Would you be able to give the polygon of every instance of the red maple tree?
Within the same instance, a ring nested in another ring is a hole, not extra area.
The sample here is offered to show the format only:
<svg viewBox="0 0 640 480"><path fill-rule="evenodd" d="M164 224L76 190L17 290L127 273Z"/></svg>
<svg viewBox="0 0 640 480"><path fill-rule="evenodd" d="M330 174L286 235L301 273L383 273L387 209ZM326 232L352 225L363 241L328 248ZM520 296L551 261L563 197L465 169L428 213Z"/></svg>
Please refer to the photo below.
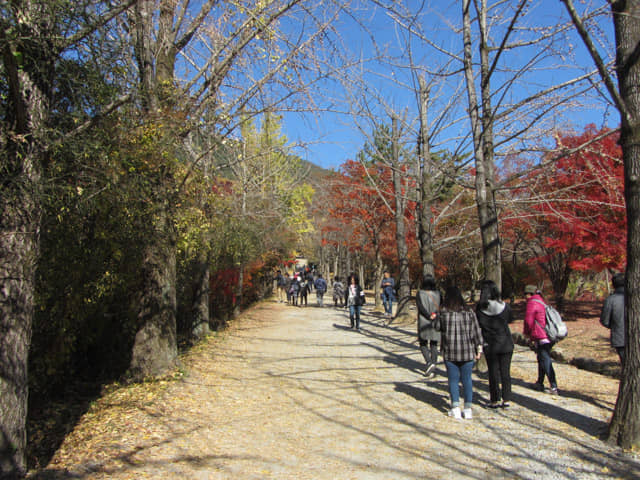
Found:
<svg viewBox="0 0 640 480"><path fill-rule="evenodd" d="M395 247L395 232L393 188L391 172L388 166L377 162L362 162L349 160L341 165L340 170L333 177L328 188L327 203L328 220L322 228L323 244L346 248L353 252L361 252L370 260L374 268L374 277L381 276L384 265L392 266L397 264L397 251ZM407 242L411 252L417 249L414 221L415 201L407 201L404 214L407 220ZM405 176L404 193L412 187L406 183L409 176Z"/></svg>
<svg viewBox="0 0 640 480"><path fill-rule="evenodd" d="M618 133L606 129L598 130L590 124L581 135L563 135L558 137L556 151L576 151L560 158L543 169L537 169L525 179L517 195L522 199L527 199L531 203L524 211L504 222L505 230L512 236L529 244L534 255L529 261L538 265L550 278L557 300L561 301L568 285L570 273L576 271L624 270L626 261L626 221L624 197L622 153L617 143Z"/></svg>
<svg viewBox="0 0 640 480"><path fill-rule="evenodd" d="M391 201L387 190L390 183L389 175L385 171L371 167L366 167L360 162L349 160L341 165L340 171L333 177L329 191L330 205L328 209L329 215L332 220L324 229L325 233L332 231L339 231L345 235L338 236L351 251L360 250L375 254L375 250L379 248L380 254L386 257L393 255L393 240L394 229L392 213L389 206ZM333 237L326 234L325 238Z"/></svg>

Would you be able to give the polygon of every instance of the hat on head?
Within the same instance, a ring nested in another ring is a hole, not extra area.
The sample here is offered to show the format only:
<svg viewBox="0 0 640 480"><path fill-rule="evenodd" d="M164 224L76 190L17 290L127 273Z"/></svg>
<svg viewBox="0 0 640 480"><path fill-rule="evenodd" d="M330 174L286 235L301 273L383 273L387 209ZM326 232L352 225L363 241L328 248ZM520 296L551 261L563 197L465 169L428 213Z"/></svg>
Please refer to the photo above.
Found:
<svg viewBox="0 0 640 480"><path fill-rule="evenodd" d="M527 294L536 294L537 288L535 285L526 285L524 289L524 293Z"/></svg>

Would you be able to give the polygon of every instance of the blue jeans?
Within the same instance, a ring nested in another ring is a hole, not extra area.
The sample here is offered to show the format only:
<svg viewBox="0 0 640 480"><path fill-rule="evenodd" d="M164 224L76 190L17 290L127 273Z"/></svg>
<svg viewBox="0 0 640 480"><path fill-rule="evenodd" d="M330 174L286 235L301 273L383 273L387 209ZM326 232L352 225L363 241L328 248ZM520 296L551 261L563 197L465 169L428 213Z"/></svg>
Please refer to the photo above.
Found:
<svg viewBox="0 0 640 480"><path fill-rule="evenodd" d="M543 386L545 374L549 380L551 388L557 388L556 375L553 366L551 355L551 351L553 343L540 344L538 343L536 347L538 366L538 383Z"/></svg>
<svg viewBox="0 0 640 480"><path fill-rule="evenodd" d="M390 314L392 314L392 304L393 300L391 296L383 293L382 298L383 304L385 311L385 313Z"/></svg>
<svg viewBox="0 0 640 480"><path fill-rule="evenodd" d="M456 407L460 405L460 396L459 383L462 382L464 395L464 408L471 408L473 396L472 383L472 372L474 361L460 362L454 362L445 360L445 364L447 372L449 389L452 407Z"/></svg>
<svg viewBox="0 0 640 480"><path fill-rule="evenodd" d="M351 327L360 328L360 316L361 308L363 308L359 305L350 305L349 307L350 319Z"/></svg>

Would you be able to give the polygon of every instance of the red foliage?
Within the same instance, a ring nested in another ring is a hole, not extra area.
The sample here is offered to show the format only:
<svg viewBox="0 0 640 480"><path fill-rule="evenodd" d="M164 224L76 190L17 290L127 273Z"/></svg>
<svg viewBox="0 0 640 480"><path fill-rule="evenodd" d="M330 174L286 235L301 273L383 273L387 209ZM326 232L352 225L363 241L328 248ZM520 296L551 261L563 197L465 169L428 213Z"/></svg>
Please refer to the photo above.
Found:
<svg viewBox="0 0 640 480"><path fill-rule="evenodd" d="M393 262L397 254L395 247L394 195L390 168L381 164L364 165L360 162L350 160L341 165L341 171L335 175L329 190L329 215L331 219L322 229L323 234L322 245L342 245L354 251L362 251L374 255L377 247L383 256ZM416 204L410 201L404 213L407 218L408 242L415 244L415 235L412 231L414 223L411 219ZM405 184L404 189L410 188Z"/></svg>
<svg viewBox="0 0 640 480"><path fill-rule="evenodd" d="M239 273L237 268L227 268L216 271L210 275L210 301L213 306L216 306L216 310L225 310L225 307L233 307L236 303L235 289L238 282Z"/></svg>
<svg viewBox="0 0 640 480"><path fill-rule="evenodd" d="M536 195L541 194L547 199L531 206L531 213L537 217L536 222L529 222L528 237L537 236L547 253L532 260L539 264L562 256L571 270L599 270L608 269L623 270L626 262L626 224L623 167L621 149L617 143L618 133L612 133L588 145L577 153L562 158L551 165L551 171L541 175L539 170L529 181L535 178ZM557 139L558 150L576 148L607 132L589 125L583 134L562 136ZM521 217L511 221L511 226L518 227L523 231L526 220Z"/></svg>
<svg viewBox="0 0 640 480"><path fill-rule="evenodd" d="M236 288L237 289L239 274L239 269L235 267L229 267L213 272L210 276L210 306L213 317L223 317L234 309L238 301ZM259 300L263 292L261 285L265 277L271 277L273 268L273 259L269 258L259 258L245 266L244 270L242 290L243 294L241 306L246 306Z"/></svg>
<svg viewBox="0 0 640 480"><path fill-rule="evenodd" d="M212 181L211 186L211 190L213 194L221 196L225 196L230 195L233 191L233 183L230 181L221 177L215 177Z"/></svg>

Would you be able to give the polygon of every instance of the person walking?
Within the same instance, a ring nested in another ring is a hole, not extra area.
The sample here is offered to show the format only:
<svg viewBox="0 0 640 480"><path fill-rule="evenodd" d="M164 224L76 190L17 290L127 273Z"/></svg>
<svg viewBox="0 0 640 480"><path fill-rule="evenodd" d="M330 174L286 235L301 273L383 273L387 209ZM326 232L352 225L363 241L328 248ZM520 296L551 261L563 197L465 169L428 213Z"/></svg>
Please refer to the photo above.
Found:
<svg viewBox="0 0 640 480"><path fill-rule="evenodd" d="M538 369L538 379L532 386L534 389L552 394L558 394L556 376L551 355L553 344L548 338L545 329L546 322L545 309L545 303L540 293L534 285L526 285L524 292L527 300L523 331L524 335L529 338L537 355ZM545 376L549 379L550 388L544 388L544 382Z"/></svg>
<svg viewBox="0 0 640 480"><path fill-rule="evenodd" d="M291 302L291 286L294 277L287 272L285 272L284 276L283 274L284 280L284 288L286 295L286 301L289 305Z"/></svg>
<svg viewBox="0 0 640 480"><path fill-rule="evenodd" d="M308 295L310 288L309 282L304 279L305 278L300 278L299 302L299 306L302 307L304 301L304 307L308 306Z"/></svg>
<svg viewBox="0 0 640 480"><path fill-rule="evenodd" d="M476 314L482 333L485 345L484 354L487 361L489 381L490 401L489 408L508 407L511 400L511 382L510 369L514 345L509 325L513 320L513 313L510 305L502 301L500 291L494 281L486 280L481 283L480 292L480 298L476 308Z"/></svg>
<svg viewBox="0 0 640 480"><path fill-rule="evenodd" d="M313 290L314 277L312 272L310 268L307 266L305 270L304 279L306 280L308 287L309 292L310 294Z"/></svg>
<svg viewBox="0 0 640 480"><path fill-rule="evenodd" d="M286 280L284 276L281 271L282 270L277 270L275 280L277 288L278 296L278 300L281 304L285 301L286 297Z"/></svg>
<svg viewBox="0 0 640 480"><path fill-rule="evenodd" d="M605 299L600 318L600 323L605 327L610 329L610 341L612 346L617 352L619 356L621 365L623 364L625 353L625 276L621 273L617 273L612 278L612 285L615 291Z"/></svg>
<svg viewBox="0 0 640 480"><path fill-rule="evenodd" d="M441 299L440 293L437 289L435 280L432 275L427 275L422 280L421 287L418 291L416 297L416 302L418 313L417 326L419 343L421 352L425 360L425 375L429 378L435 377L435 370L437 362L439 344L441 341L441 335L438 324L439 323L438 312L440 307Z"/></svg>
<svg viewBox="0 0 640 480"><path fill-rule="evenodd" d="M381 295L385 312L385 317L392 317L392 305L394 300L396 299L395 294L395 280L391 276L389 271L385 271L380 285L381 291Z"/></svg>
<svg viewBox="0 0 640 480"><path fill-rule="evenodd" d="M322 276L322 274L318 274L318 276L314 282L314 286L316 291L317 303L321 308L323 305L323 298L324 294L327 290L327 284L326 280Z"/></svg>
<svg viewBox="0 0 640 480"><path fill-rule="evenodd" d="M334 306L336 307L340 306L341 307L343 306L344 298L344 284L340 280L340 276L335 276L333 284L333 296Z"/></svg>
<svg viewBox="0 0 640 480"><path fill-rule="evenodd" d="M445 296L440 312L440 318L442 337L442 352L447 372L449 390L451 402L451 409L447 414L456 419L472 419L472 402L473 398L472 371L475 361L479 360L482 354L483 342L481 330L474 312L466 306L459 288L451 286L446 289ZM461 381L464 395L464 409L460 410L460 394L459 385Z"/></svg>
<svg viewBox="0 0 640 480"><path fill-rule="evenodd" d="M300 287L299 279L297 275L293 275L291 281L290 288L289 292L290 292L291 305L296 306L297 304Z"/></svg>
<svg viewBox="0 0 640 480"><path fill-rule="evenodd" d="M365 294L360 285L357 275L353 274L349 277L349 284L345 292L345 304L349 309L350 324L352 329L360 331L360 315L362 306L365 302Z"/></svg>

